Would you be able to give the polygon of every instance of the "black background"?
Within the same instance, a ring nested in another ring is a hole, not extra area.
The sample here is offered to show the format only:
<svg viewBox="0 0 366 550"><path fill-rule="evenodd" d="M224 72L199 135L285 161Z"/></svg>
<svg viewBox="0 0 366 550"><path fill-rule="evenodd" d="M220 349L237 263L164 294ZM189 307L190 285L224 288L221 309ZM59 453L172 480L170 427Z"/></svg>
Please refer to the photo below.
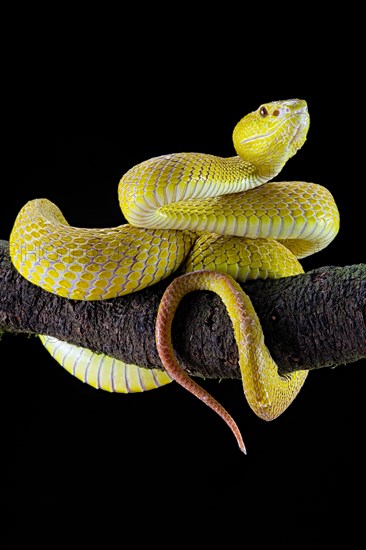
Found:
<svg viewBox="0 0 366 550"><path fill-rule="evenodd" d="M162 523L167 510L187 496L190 510L209 510L212 518L250 507L254 514L256 510L275 510L284 518L311 519L348 508L364 479L362 463L363 450L365 362L312 372L294 404L277 420L268 424L255 417L248 407L239 381L201 382L232 414L242 430L249 456L242 456L229 429L212 411L175 384L145 394L131 395L112 395L84 385L61 368L34 337L4 335L1 344L5 451L10 465L4 478L17 502L32 507L34 495L42 495L46 504L66 495L68 505L88 493L96 510L109 508L112 497L118 502L117 511L128 502L144 524L147 514ZM253 55L250 65L231 56L229 45L224 58L219 46L213 51L211 42L172 61L168 44L151 54L147 44L130 64L124 51L115 65L97 56L97 51L74 58L72 70L61 56L35 70L32 56L14 69L17 84L7 83L8 99L3 105L5 141L2 184L7 200L1 202L1 238L8 239L17 212L28 199L46 197L58 204L71 225L104 227L122 223L117 197L118 180L132 165L154 156L179 151L197 151L229 156L235 153L230 136L237 120L266 101L296 97L307 99L311 120L307 142L276 179L313 181L330 188L338 205L342 222L338 237L326 250L302 262L306 270L324 265L344 265L364 262L364 137L359 133L364 120L362 85L351 56L346 57L341 44L337 50L325 41L321 45L290 59L283 48L274 48L273 57ZM58 532L64 528L66 519L53 519ZM160 495L164 504L156 504Z"/></svg>

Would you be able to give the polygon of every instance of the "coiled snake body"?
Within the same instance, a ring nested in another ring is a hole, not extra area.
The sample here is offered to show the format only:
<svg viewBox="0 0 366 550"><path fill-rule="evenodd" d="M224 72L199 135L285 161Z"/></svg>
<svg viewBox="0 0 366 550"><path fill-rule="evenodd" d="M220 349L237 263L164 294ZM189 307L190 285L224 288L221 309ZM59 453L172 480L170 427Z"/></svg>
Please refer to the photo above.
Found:
<svg viewBox="0 0 366 550"><path fill-rule="evenodd" d="M240 449L246 452L238 427L225 409L183 371L176 360L171 344L171 323L178 303L186 293L201 289L211 290L221 295L231 319L238 347L244 392L250 406L257 415L267 420L275 418L289 406L303 385L307 372L301 371L282 378L265 344L260 323L249 298L234 279L241 282L250 279L294 275L303 271L298 259L327 247L339 229L339 214L332 195L322 186L304 182L269 182L305 142L309 124L306 101L294 99L265 104L243 118L234 129L233 140L237 155L229 158L197 153L179 153L153 158L130 169L119 183L119 204L128 223L113 229L82 229L69 226L59 209L45 198L28 202L18 214L10 238L12 262L17 270L31 282L63 297L81 300L102 300L134 292L163 279L180 267L186 274L175 279L165 292L159 308L156 327L156 344L165 370L140 368L46 336L41 336L42 342L59 363L83 381L109 391L132 392L149 390L176 380L221 415L235 433Z"/></svg>

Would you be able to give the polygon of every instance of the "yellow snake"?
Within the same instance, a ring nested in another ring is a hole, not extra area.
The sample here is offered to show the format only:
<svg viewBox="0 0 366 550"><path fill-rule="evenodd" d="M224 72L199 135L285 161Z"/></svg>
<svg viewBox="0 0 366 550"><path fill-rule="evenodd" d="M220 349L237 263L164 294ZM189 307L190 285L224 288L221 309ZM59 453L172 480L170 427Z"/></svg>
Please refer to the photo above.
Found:
<svg viewBox="0 0 366 550"><path fill-rule="evenodd" d="M282 378L265 344L259 320L248 297L233 278L241 282L251 279L294 275L303 271L298 259L318 251L330 243L339 230L339 214L332 195L322 186L305 182L270 182L305 141L310 121L306 101L297 99L266 103L240 120L233 131L233 142L237 155L227 158L197 153L179 153L152 158L133 167L122 178L118 188L120 206L128 223L115 228L102 229L76 228L69 226L59 209L45 198L28 202L18 214L10 238L11 257L14 266L26 279L48 291L67 298L81 300L103 300L134 292L163 279L179 268L186 274L176 278L166 291L160 304L156 326L157 348L165 370L141 368L47 336L41 336L42 342L58 362L76 377L96 387L118 392L138 392L160 387L174 379L202 400L224 418L236 436L240 449L246 451L237 425L225 409L183 371L175 358L171 340L171 322L179 302L186 293L199 289L213 290L222 298L231 319L239 352L239 360L245 396L252 410L263 419L270 420L280 415L291 403L303 385L308 372L300 371Z"/></svg>

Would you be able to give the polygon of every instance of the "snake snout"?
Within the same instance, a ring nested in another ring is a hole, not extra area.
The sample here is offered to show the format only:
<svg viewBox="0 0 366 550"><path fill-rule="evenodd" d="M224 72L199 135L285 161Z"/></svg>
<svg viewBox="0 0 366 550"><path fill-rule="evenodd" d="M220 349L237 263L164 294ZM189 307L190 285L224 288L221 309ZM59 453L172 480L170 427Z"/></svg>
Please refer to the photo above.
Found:
<svg viewBox="0 0 366 550"><path fill-rule="evenodd" d="M307 103L304 99L289 99L279 103L283 104L281 105L282 109L286 110L286 112L290 112L294 114L305 112L307 113L308 111Z"/></svg>

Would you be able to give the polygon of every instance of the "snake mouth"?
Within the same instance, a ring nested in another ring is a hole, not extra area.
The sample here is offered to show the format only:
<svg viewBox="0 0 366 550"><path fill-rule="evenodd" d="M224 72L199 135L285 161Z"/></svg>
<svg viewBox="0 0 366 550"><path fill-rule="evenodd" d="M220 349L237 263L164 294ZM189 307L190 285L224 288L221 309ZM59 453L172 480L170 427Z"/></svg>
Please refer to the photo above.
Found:
<svg viewBox="0 0 366 550"><path fill-rule="evenodd" d="M301 133L304 126L300 121L295 132L290 141L289 146L293 145L299 138Z"/></svg>
<svg viewBox="0 0 366 550"><path fill-rule="evenodd" d="M281 121L280 124L276 125L273 129L265 133L245 138L239 143L246 144L256 140L266 139L267 138L278 132L281 127L289 122L290 122L291 126L297 126L294 134L290 141L289 145L292 145L298 138L302 130L307 124L309 118L307 106L300 106L296 111L292 112L285 112Z"/></svg>
<svg viewBox="0 0 366 550"><path fill-rule="evenodd" d="M306 138L307 128L309 124L309 118L308 111L307 107L302 107L292 114L291 112L291 118L295 117L294 118L293 126L296 126L296 130L291 138L289 143L289 147L294 146L297 150L302 146Z"/></svg>
<svg viewBox="0 0 366 550"><path fill-rule="evenodd" d="M262 139L264 139L272 135L277 132L279 127L280 127L284 124L285 120L283 120L279 126L277 126L272 130L263 134L259 134L254 136L248 137L250 138L245 138L239 143L244 144L257 140Z"/></svg>

